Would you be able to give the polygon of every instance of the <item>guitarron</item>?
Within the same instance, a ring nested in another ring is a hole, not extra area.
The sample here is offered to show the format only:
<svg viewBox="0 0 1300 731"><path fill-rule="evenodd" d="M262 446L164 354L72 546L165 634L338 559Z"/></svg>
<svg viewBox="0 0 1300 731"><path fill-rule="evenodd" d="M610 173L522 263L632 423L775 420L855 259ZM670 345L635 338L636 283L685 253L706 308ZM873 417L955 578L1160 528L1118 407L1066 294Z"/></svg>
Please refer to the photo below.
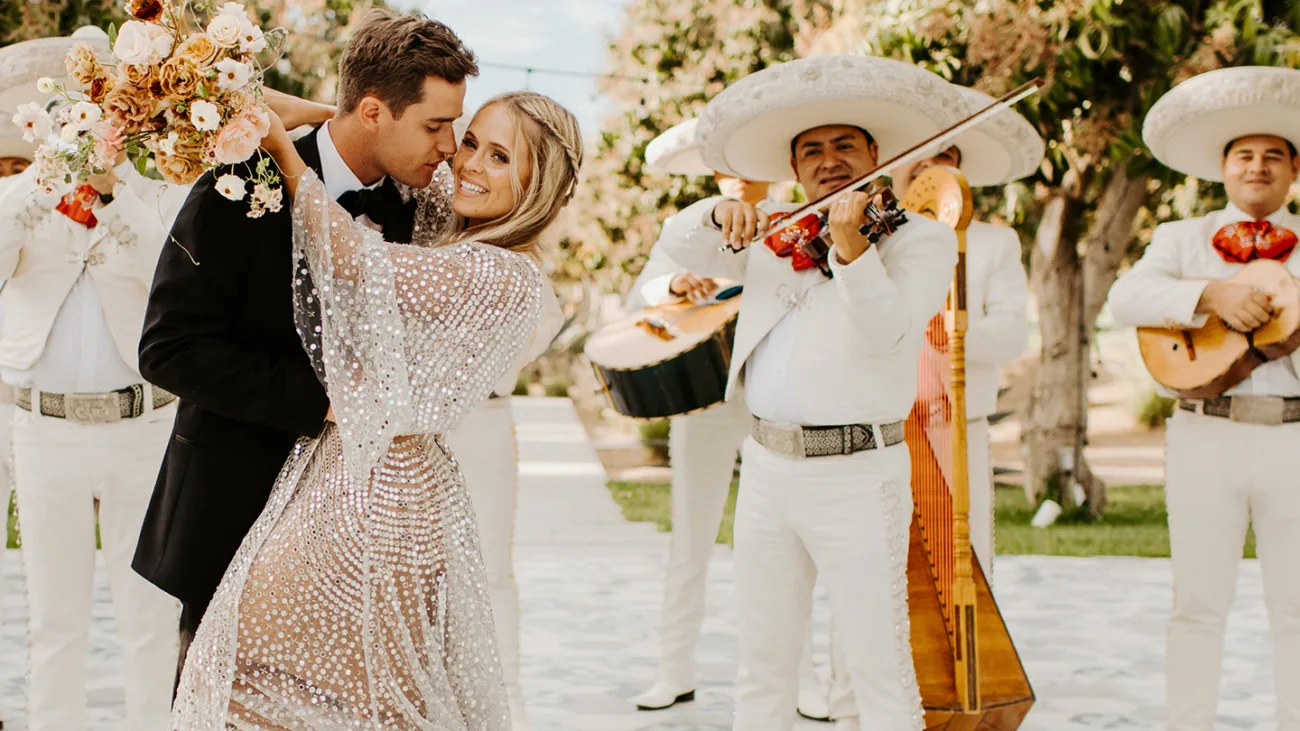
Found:
<svg viewBox="0 0 1300 731"><path fill-rule="evenodd" d="M918 398L904 426L911 457L914 506L908 565L908 589L913 657L928 730L1017 730L1036 698L970 542L970 509L966 433L965 334L967 327L966 282L966 229L972 216L971 193L963 175L957 169L936 166L924 170L910 185L903 201L903 209L947 223L957 232L959 256L947 309L931 320L919 365Z"/></svg>
<svg viewBox="0 0 1300 731"><path fill-rule="evenodd" d="M1246 264L1227 281L1251 286L1272 296L1275 317L1259 329L1245 334L1232 330L1218 316L1210 315L1204 326L1194 329L1138 328L1138 343L1145 365L1155 380L1184 398L1208 398L1217 396L1245 380L1254 369L1268 361L1288 356L1300 346L1300 286L1284 265L1274 260L1260 259Z"/></svg>

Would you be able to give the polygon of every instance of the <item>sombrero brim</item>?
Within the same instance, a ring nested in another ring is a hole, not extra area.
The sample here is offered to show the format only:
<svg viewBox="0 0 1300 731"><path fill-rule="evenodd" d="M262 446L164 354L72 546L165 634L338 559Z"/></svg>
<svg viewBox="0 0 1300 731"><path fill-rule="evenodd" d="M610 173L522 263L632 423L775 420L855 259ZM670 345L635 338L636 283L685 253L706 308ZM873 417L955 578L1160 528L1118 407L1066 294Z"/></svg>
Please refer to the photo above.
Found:
<svg viewBox="0 0 1300 731"><path fill-rule="evenodd" d="M976 187L1004 185L1033 174L1039 166L1045 152L1045 143L1031 123L1013 109L1005 109L985 122L955 138L950 144L957 146L961 153L961 170L970 185ZM973 114L996 102L994 98L970 89L960 88L969 105L968 113Z"/></svg>
<svg viewBox="0 0 1300 731"><path fill-rule="evenodd" d="M651 172L668 174L692 176L711 176L715 172L705 164L697 146L696 133L699 118L693 118L672 127L659 135L648 144L645 151L646 169Z"/></svg>
<svg viewBox="0 0 1300 731"><path fill-rule="evenodd" d="M13 136L7 128L4 134L0 134L0 158L21 158L30 161L34 160L34 155L37 145L23 140L21 136Z"/></svg>
<svg viewBox="0 0 1300 731"><path fill-rule="evenodd" d="M778 182L794 179L789 146L796 136L810 129L831 125L850 125L866 129L878 142L878 157L882 162L964 117L966 105L950 84L938 76L913 65L875 57L842 55L808 58L770 67L736 82L709 102L700 118L697 139L704 163L711 169L750 180Z"/></svg>
<svg viewBox="0 0 1300 731"><path fill-rule="evenodd" d="M1243 137L1258 135L1277 136L1300 148L1300 70L1272 67L1234 67L1205 73L1183 82L1158 100L1146 117L1143 127L1143 139L1155 158L1171 169L1207 181L1222 181L1223 152L1228 144Z"/></svg>
<svg viewBox="0 0 1300 731"><path fill-rule="evenodd" d="M31 102L45 103L50 95L41 94L37 88L37 81L43 77L49 77L62 84L69 85L65 63L66 56L73 47L81 43L89 43L101 58L107 59L111 54L107 36L100 31L96 33L90 31L98 29L83 28L71 37L43 38L13 44L0 48L0 116L7 120L15 114L19 106Z"/></svg>

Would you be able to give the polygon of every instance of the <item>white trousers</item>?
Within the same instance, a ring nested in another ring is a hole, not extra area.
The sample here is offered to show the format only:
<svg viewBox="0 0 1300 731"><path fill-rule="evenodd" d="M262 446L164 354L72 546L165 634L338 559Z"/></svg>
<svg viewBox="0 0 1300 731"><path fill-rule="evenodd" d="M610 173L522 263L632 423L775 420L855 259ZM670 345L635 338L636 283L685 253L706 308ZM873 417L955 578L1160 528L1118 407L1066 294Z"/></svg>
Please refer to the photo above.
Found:
<svg viewBox="0 0 1300 731"><path fill-rule="evenodd" d="M448 444L461 468L476 516L497 634L498 652L514 715L520 715L523 709L520 682L520 616L517 584L513 571L513 549L518 491L518 449L514 423L508 397L486 400L469 413L456 431L447 438Z"/></svg>
<svg viewBox="0 0 1300 731"><path fill-rule="evenodd" d="M125 669L126 727L134 731L164 731L168 726L177 644L179 603L131 570L132 558L175 415L175 405L115 424L85 426L16 409L13 422L14 465L30 617L29 646L29 730L34 731L80 731L86 728L86 669L95 564L95 499L99 500L98 523Z"/></svg>
<svg viewBox="0 0 1300 731"><path fill-rule="evenodd" d="M1300 533L1300 423L1277 426L1250 425L1178 410L1168 424L1166 454L1166 496L1172 555L1174 603L1168 634L1167 666L1170 731L1211 731L1215 724L1226 620L1234 600L1240 559L1248 525L1253 523L1263 578L1264 596L1272 635L1278 731L1300 731Z"/></svg>
<svg viewBox="0 0 1300 731"><path fill-rule="evenodd" d="M990 439L987 419L967 423L969 476L971 544L990 584L992 584L994 549L994 505ZM833 719L853 718L858 715L853 693L844 664L844 657L836 642L838 627L833 616L831 638L831 678L829 696L829 708Z"/></svg>
<svg viewBox="0 0 1300 731"><path fill-rule="evenodd" d="M672 477L671 499L672 529L661 619L661 648L659 680L679 693L696 688L696 655L698 640L706 612L707 570L730 490L738 453L751 430L752 419L742 399L737 398L701 412L672 419L669 442ZM812 663L811 627L809 623L800 671L801 682L808 688L819 684Z"/></svg>
<svg viewBox="0 0 1300 731"><path fill-rule="evenodd" d="M736 590L740 662L734 731L788 731L793 727L801 637L789 628L805 626L809 619L814 581L820 576L829 595L832 617L841 617L833 643L844 656L844 664L863 728L875 731L918 731L921 727L921 703L911 656L906 574L911 503L909 456L905 444L851 455L794 460L775 455L748 438L744 445L735 531Z"/></svg>

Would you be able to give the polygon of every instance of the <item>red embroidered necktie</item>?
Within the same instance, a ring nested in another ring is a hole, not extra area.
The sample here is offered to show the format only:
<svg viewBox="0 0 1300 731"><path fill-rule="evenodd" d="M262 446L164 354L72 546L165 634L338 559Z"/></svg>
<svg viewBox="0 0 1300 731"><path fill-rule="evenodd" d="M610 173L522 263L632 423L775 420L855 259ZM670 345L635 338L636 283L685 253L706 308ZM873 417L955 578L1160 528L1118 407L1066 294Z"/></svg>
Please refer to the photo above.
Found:
<svg viewBox="0 0 1300 731"><path fill-rule="evenodd" d="M56 206L56 210L72 220L93 229L97 224L97 220L93 213L92 206L99 196L98 191L91 185L81 185L74 191L65 195L60 203Z"/></svg>
<svg viewBox="0 0 1300 731"><path fill-rule="evenodd" d="M820 216L810 216L805 219L771 237L765 238L765 243L779 257L791 257L794 270L798 271L816 267L814 260L806 254L801 245L815 238L820 234L822 226ZM769 221L774 224L789 215L786 213L775 213Z"/></svg>
<svg viewBox="0 0 1300 731"><path fill-rule="evenodd" d="M1225 261L1235 263L1246 263L1256 259L1271 259L1285 262L1297 244L1297 235L1290 230L1275 226L1264 220L1227 224L1214 234L1212 241L1213 246Z"/></svg>

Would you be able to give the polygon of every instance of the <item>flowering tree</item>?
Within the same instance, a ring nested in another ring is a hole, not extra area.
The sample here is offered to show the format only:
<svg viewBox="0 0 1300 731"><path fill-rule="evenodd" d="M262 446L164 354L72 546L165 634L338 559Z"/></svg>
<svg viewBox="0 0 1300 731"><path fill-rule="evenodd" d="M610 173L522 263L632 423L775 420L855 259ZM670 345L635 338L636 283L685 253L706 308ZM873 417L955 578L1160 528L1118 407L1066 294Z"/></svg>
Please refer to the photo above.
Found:
<svg viewBox="0 0 1300 731"><path fill-rule="evenodd" d="M1040 95L1018 106L1048 140L1047 158L1037 176L1007 189L1000 209L1034 242L1030 249L1031 289L1037 294L1043 344L1029 411L1022 425L1022 440L1027 448L1026 488L1032 496L1063 479L1063 455L1075 453L1074 477L1084 487L1090 508L1099 512L1104 506L1104 485L1093 475L1077 447L1086 431L1087 354L1094 324L1121 263L1149 240L1150 225L1159 219L1201 213L1211 188L1187 180L1180 193L1175 186L1182 178L1155 163L1141 142L1141 124L1150 105L1176 83L1197 74L1228 65L1300 65L1300 5L1286 0L979 0L836 0L833 11L838 20L816 39L814 49L823 52L865 52L917 62L958 83L1000 94L1036 76L1047 82ZM1069 491L1061 489L1059 497L1069 503Z"/></svg>

